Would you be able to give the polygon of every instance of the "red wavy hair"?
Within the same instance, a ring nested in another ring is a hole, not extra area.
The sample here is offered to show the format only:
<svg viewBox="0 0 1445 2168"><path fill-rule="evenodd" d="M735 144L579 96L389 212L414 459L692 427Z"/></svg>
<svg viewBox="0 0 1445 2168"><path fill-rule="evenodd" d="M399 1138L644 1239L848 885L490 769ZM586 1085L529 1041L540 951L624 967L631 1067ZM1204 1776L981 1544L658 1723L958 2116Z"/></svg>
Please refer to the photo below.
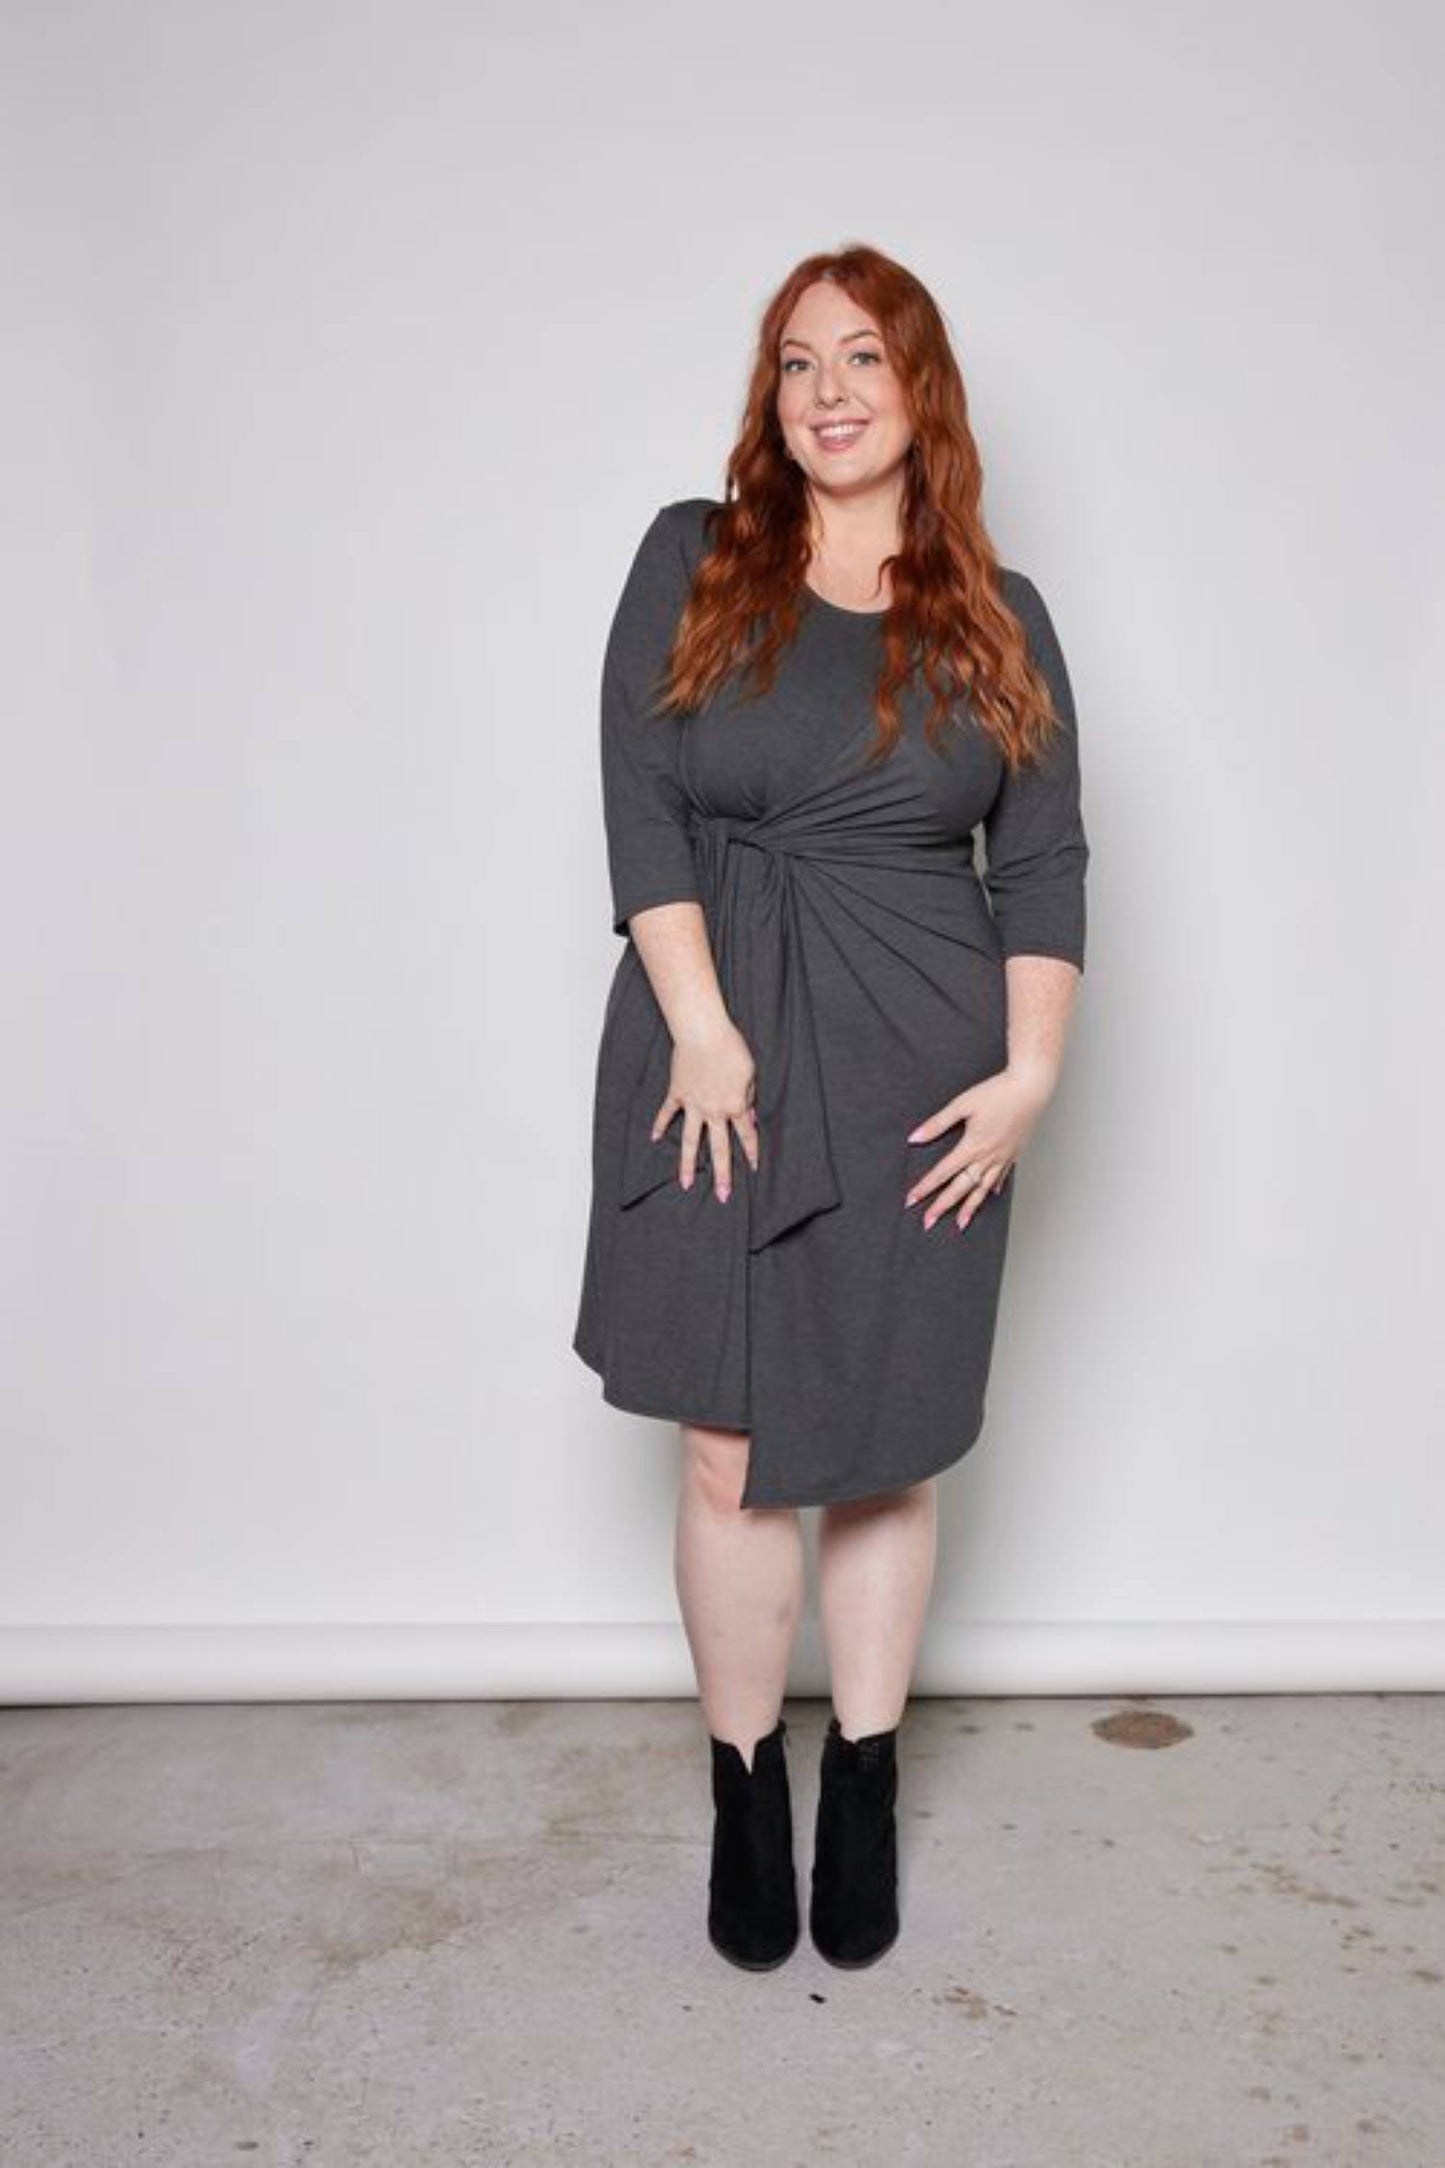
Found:
<svg viewBox="0 0 1445 2168"><path fill-rule="evenodd" d="M884 561L891 571L892 601L884 619L885 656L876 692L877 731L868 762L886 759L902 732L897 697L917 665L932 696L926 735L935 744L962 697L1012 768L1041 753L1057 725L1047 682L1029 655L1023 627L1003 599L997 559L980 510L983 470L969 422L964 385L941 312L916 276L874 248L857 244L801 260L764 309L740 431L727 463L725 500L707 515L708 550L696 573L669 657L661 707L694 711L735 671L751 672L755 692L771 688L780 655L800 627L810 549L806 481L787 451L777 416L781 335L802 292L818 279L832 279L875 320L904 392L914 436L905 463L900 549Z"/></svg>

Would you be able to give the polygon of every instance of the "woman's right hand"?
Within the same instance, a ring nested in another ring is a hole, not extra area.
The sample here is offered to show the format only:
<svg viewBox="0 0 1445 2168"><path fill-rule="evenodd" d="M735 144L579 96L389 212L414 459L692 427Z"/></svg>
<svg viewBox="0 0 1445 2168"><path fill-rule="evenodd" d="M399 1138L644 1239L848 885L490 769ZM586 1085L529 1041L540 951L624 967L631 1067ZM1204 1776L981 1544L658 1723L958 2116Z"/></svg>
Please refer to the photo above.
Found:
<svg viewBox="0 0 1445 2168"><path fill-rule="evenodd" d="M747 1042L729 1018L719 1025L674 1041L669 1090L652 1124L652 1141L658 1141L680 1109L683 1115L680 1178L683 1189L692 1187L701 1135L706 1127L710 1146L715 1190L720 1202L731 1194L731 1128L735 1128L751 1168L757 1172L759 1145L754 1103L756 1076L755 1062Z"/></svg>

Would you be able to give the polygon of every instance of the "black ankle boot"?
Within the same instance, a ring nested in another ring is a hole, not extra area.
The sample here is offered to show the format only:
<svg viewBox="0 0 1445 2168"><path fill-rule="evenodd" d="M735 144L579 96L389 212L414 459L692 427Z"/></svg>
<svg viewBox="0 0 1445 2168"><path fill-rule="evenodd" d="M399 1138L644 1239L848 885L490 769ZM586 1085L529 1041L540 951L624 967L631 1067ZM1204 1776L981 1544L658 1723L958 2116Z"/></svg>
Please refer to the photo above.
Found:
<svg viewBox="0 0 1445 2168"><path fill-rule="evenodd" d="M786 1726L780 1715L774 1730L756 1743L750 1772L737 1745L711 1737L713 1798L716 1811L709 1886L708 1934L713 1946L733 1963L751 1970L770 1969L782 1963L795 1947L800 1931L789 1784L784 1745Z"/></svg>
<svg viewBox="0 0 1445 2168"><path fill-rule="evenodd" d="M899 1931L895 1805L897 1793L896 1728L846 1740L836 1713L831 1718L823 1746L811 1882L810 1933L819 1953L835 1965L853 1968L870 1965L894 1943Z"/></svg>

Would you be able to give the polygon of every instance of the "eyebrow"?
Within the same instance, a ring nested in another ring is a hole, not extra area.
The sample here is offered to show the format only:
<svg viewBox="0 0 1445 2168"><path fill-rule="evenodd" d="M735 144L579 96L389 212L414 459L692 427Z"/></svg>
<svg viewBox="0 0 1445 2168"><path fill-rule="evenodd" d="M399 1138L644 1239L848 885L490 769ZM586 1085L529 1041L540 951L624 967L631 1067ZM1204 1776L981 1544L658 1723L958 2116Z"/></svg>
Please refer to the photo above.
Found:
<svg viewBox="0 0 1445 2168"><path fill-rule="evenodd" d="M880 334L870 328L856 331L845 335L838 343L847 344L856 339L863 338L881 338ZM810 352L816 351L806 341L787 335L780 342L780 348L790 344L804 347Z"/></svg>

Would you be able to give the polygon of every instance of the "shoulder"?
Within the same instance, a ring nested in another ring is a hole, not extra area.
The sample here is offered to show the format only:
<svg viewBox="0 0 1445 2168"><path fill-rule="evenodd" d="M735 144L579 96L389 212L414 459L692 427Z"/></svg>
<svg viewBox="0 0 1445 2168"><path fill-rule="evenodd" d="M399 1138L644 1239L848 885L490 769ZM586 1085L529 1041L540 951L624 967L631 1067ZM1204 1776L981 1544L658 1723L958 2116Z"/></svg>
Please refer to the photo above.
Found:
<svg viewBox="0 0 1445 2168"><path fill-rule="evenodd" d="M614 640L639 640L650 646L671 638L684 608L698 563L708 548L703 522L713 500L700 498L676 500L658 508L635 544L614 616Z"/></svg>
<svg viewBox="0 0 1445 2168"><path fill-rule="evenodd" d="M707 523L710 516L722 510L721 501L705 497L690 497L671 502L661 507L655 516L649 533L681 560L689 579L711 545Z"/></svg>
<svg viewBox="0 0 1445 2168"><path fill-rule="evenodd" d="M1032 579L1019 569L1003 565L999 565L999 581L1003 599L1015 614L1026 617L1033 615L1042 605L1042 599Z"/></svg>
<svg viewBox="0 0 1445 2168"><path fill-rule="evenodd" d="M1052 663L1059 645L1057 631L1048 605L1034 580L1016 568L999 566L1002 598L1022 624L1031 648Z"/></svg>
<svg viewBox="0 0 1445 2168"><path fill-rule="evenodd" d="M689 590L698 565L710 546L704 521L715 506L713 499L688 497L658 507L636 545L627 584L628 598L640 601L653 596L677 612Z"/></svg>
<svg viewBox="0 0 1445 2168"><path fill-rule="evenodd" d="M1064 721L1074 720L1073 689L1059 636L1048 605L1035 582L1016 568L999 567L1003 598L1022 625L1030 654L1049 684L1056 710Z"/></svg>
<svg viewBox="0 0 1445 2168"><path fill-rule="evenodd" d="M656 510L636 545L635 569L671 580L684 573L689 577L707 546L704 522L707 515L714 507L714 501L706 498L689 498L666 503Z"/></svg>

